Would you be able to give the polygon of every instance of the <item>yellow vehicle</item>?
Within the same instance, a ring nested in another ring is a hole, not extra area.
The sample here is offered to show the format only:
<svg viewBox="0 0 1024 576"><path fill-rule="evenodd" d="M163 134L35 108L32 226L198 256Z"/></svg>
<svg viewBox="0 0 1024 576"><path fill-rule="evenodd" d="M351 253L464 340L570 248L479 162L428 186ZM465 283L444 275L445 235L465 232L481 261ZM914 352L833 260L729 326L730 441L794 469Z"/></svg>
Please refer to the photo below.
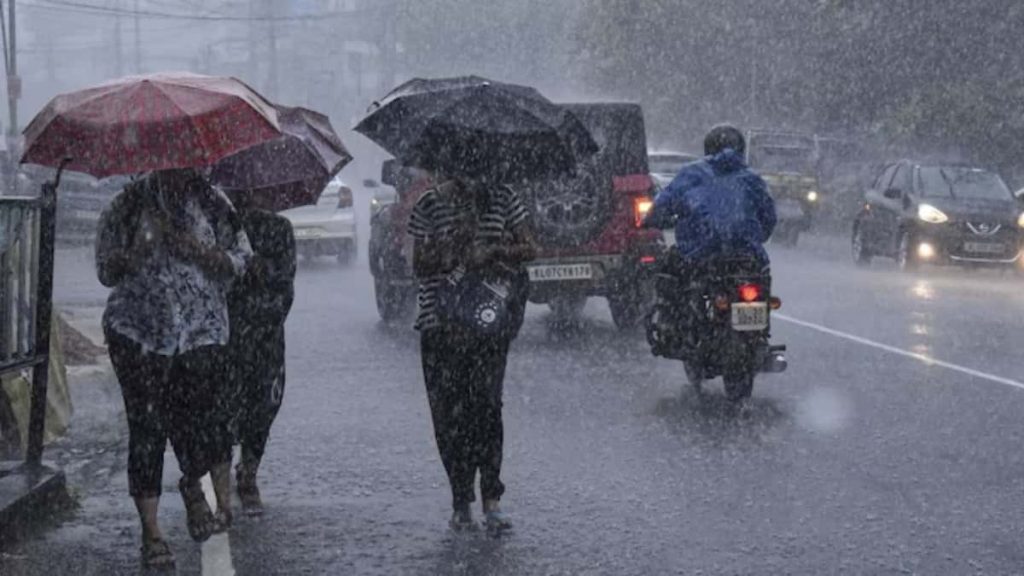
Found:
<svg viewBox="0 0 1024 576"><path fill-rule="evenodd" d="M814 136L778 131L754 130L747 134L747 164L764 178L775 203L778 220L773 236L774 241L784 245L795 246L800 234L811 227L822 201L820 184L816 167L817 156Z"/></svg>

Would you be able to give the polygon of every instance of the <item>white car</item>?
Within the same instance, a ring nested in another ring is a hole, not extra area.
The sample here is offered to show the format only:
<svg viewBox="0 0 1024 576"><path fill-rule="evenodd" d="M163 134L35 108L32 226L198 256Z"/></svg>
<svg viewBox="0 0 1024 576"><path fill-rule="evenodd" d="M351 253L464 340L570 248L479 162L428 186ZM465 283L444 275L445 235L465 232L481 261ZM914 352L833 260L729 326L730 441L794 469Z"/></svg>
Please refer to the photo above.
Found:
<svg viewBox="0 0 1024 576"><path fill-rule="evenodd" d="M345 264L351 262L357 253L358 233L353 206L352 190L340 180L336 179L330 182L321 194L317 204L290 209L280 213L291 221L296 241L297 253L304 258L311 258L321 256L335 256L339 262Z"/></svg>
<svg viewBox="0 0 1024 576"><path fill-rule="evenodd" d="M659 190L667 186L675 177L684 165L700 160L699 156L683 152L667 151L648 151L648 157L649 169L654 180Z"/></svg>

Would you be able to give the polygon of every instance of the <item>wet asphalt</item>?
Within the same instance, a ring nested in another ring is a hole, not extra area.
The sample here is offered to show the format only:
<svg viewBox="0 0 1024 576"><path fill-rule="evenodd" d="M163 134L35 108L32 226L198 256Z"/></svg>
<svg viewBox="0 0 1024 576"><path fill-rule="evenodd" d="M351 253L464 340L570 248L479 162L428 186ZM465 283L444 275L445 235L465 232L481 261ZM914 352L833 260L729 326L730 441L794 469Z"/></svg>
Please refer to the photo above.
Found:
<svg viewBox="0 0 1024 576"><path fill-rule="evenodd" d="M681 364L651 357L641 333L618 333L603 302L593 299L576 327L557 326L544 308L533 307L510 357L505 393L505 508L517 525L513 533L496 540L483 534L455 535L448 531L448 489L433 440L418 358L418 339L406 324L388 326L377 320L366 264L343 268L327 260L304 264L298 276L296 305L288 323L288 379L284 407L274 429L262 475L267 512L260 520L241 519L230 533L199 547L187 538L172 456L168 454L163 522L182 574L382 574L533 575L760 574L1023 574L1024 568L1024 367L1020 352L1024 325L1024 278L990 271L932 270L902 275L887 261L862 271L850 263L842 242L824 241L789 250L773 249L774 281L785 305L774 327L777 342L789 345L790 371L758 378L749 410L739 415L725 402L719 382L697 395L685 382ZM124 437L115 385L101 368L75 380L81 404L70 439L51 451L67 468L81 508L64 522L2 552L0 575L139 574L136 525L124 478ZM88 257L63 252L57 298L69 308L95 306L104 293L91 279Z"/></svg>

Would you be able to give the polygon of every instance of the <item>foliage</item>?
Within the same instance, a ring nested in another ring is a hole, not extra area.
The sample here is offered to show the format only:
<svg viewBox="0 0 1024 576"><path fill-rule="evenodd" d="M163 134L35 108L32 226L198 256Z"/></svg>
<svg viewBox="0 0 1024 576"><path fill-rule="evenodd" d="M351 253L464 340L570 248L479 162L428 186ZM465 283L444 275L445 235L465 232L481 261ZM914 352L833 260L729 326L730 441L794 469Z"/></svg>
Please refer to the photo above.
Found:
<svg viewBox="0 0 1024 576"><path fill-rule="evenodd" d="M592 87L621 97L641 99L650 113L653 131L685 145L711 123L728 120L748 125L771 125L851 135L874 135L927 152L955 150L972 160L1010 168L1024 147L1024 65L1024 37L1019 32L1024 21L1024 7L1013 0L990 0L986 2L890 0L857 1L841 0L718 0L587 0L577 37L585 57L585 77Z"/></svg>

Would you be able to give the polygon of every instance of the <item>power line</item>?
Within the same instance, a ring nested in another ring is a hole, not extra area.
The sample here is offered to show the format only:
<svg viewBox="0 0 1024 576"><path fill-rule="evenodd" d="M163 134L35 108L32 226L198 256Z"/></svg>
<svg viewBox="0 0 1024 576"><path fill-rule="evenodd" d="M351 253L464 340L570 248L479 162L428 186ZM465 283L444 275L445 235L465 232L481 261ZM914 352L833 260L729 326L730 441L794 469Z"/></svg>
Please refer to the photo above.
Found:
<svg viewBox="0 0 1024 576"><path fill-rule="evenodd" d="M315 21L326 19L351 17L367 10L325 12L316 14L305 14L290 16L265 16L261 15L245 16L240 16L205 14L187 14L157 11L144 9L136 10L103 6L71 0L40 0L46 4L30 3L22 3L23 6L28 8L67 12L75 12L103 16L138 16L153 19L170 19L196 21L223 22L227 21L242 22L262 21L267 22L292 22Z"/></svg>

